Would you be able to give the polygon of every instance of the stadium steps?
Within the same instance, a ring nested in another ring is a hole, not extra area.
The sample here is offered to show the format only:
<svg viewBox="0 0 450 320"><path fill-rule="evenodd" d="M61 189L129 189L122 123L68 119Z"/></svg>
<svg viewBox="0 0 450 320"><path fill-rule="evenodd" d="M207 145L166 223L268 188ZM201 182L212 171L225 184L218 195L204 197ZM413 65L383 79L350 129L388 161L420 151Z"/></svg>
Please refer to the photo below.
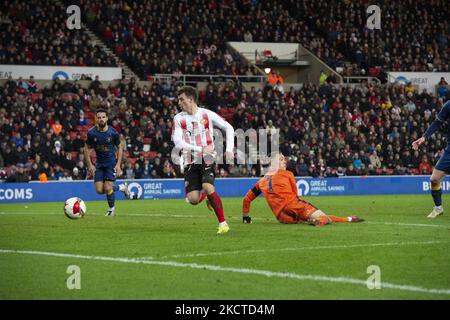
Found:
<svg viewBox="0 0 450 320"><path fill-rule="evenodd" d="M88 26L83 24L82 26L87 34L91 40L95 41L102 49L105 52L111 56L112 56L118 66L122 68L126 79L129 79L133 77L136 79L139 79L139 76L134 73L113 51L107 47L107 45L88 28Z"/></svg>
<svg viewBox="0 0 450 320"><path fill-rule="evenodd" d="M132 77L136 78L134 79L139 79L139 78L121 59L113 52L107 47L105 43L98 38L89 28L86 24L81 23L81 27L89 38L101 47L101 49L112 57L116 63L116 65L122 68L124 74L126 79L130 79ZM65 1L55 0L54 1L54 2L64 8L65 6L63 2Z"/></svg>

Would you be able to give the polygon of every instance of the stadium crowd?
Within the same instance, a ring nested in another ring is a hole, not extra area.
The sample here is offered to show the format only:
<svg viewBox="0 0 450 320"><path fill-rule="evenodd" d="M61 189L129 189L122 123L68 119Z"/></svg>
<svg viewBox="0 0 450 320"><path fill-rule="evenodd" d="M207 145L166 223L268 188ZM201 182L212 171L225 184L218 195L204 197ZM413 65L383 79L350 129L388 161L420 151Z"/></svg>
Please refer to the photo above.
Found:
<svg viewBox="0 0 450 320"><path fill-rule="evenodd" d="M37 65L84 66L116 66L114 59L104 51L81 30L76 29L68 30L66 24L68 16L65 5L49 0L14 0L0 2L0 24L1 28L0 37L0 64Z"/></svg>
<svg viewBox="0 0 450 320"><path fill-rule="evenodd" d="M306 83L301 89L282 90L278 87L267 86L261 90L253 88L247 92L239 82L211 83L199 95L200 104L218 112L237 129L280 129L280 150L290 156L289 168L298 176L321 176L405 174L428 174L446 144L440 131L421 151L412 151L411 142L423 133L450 94L438 97L425 91L419 93L413 85L380 86L364 83L357 86L348 86L326 83L320 86ZM134 79L121 81L115 86L107 86L97 79L84 88L77 82L63 82L57 79L52 84L41 87L32 80L8 80L0 89L0 169L0 178L10 181L86 179L87 174L82 151L87 130L94 124L94 110L100 106L107 108L110 116L110 125L118 131L126 150L123 162L123 178L159 178L182 177L177 167L170 162L171 145L172 118L177 112L176 94L179 84L174 77L172 82L155 83L140 87ZM218 165L217 176L260 176L263 167L259 165Z"/></svg>
<svg viewBox="0 0 450 320"><path fill-rule="evenodd" d="M143 80L151 80L155 74L178 74L255 75L259 73L256 69L241 58L239 54L230 50L226 46L226 34L233 31L227 31L233 11L221 9L227 4L214 1L206 2L144 1L121 1L113 3L109 1L79 1L87 23L119 57L121 57Z"/></svg>
<svg viewBox="0 0 450 320"><path fill-rule="evenodd" d="M267 42L299 42L333 68L342 67L344 75L369 75L383 78L383 70L402 71L449 71L447 6L444 0L425 2L406 0L381 1L383 31L366 29L366 1L286 0L204 1L143 1L77 0L63 3L80 5L83 21L144 80L153 80L156 73L195 74L256 75L258 71L225 45L227 41ZM223 116L236 128L280 130L281 151L290 156L289 168L298 176L321 176L407 174L429 174L445 144L441 131L420 151L411 151L411 142L423 133L449 95L448 84L443 78L436 93L420 92L412 85L375 85L371 83L344 86L326 82L319 85L305 84L297 90L276 84L259 89L246 90L239 81L211 82L200 93L200 103ZM119 133L126 148L122 178L160 178L181 177L180 170L170 162L172 120L178 109L176 103L177 79L156 81L140 87L135 79L121 81L116 85L106 85L97 78L84 87L80 83L55 80L51 85L41 87L31 76L30 79L7 80L0 88L0 180L12 181L86 179L87 172L81 150L88 129L94 124L94 111L101 106L108 110L111 124ZM66 65L79 66L115 66L114 59L86 35L83 30L66 30L66 6L49 0L14 0L0 3L0 64ZM216 172L218 176L259 176L263 170L262 165L219 165Z"/></svg>
<svg viewBox="0 0 450 320"><path fill-rule="evenodd" d="M256 75L257 71L226 46L226 41L271 42L299 42L333 68L341 67L344 75L371 75L385 79L385 71L449 71L447 6L444 0L425 2L408 0L406 6L403 0L381 1L377 4L382 8L382 30L368 30L367 25L367 1L286 0L264 1L255 0L239 1L230 0L222 1L140 1L79 0L65 1L66 5L80 5L83 21L120 57L143 79L149 80L156 74L201 74ZM67 14L63 5L47 0L15 0L0 3L0 9L6 19L1 19L2 31L0 35L0 64L34 64L92 66L115 66L114 59L88 38L83 30L67 30L66 25Z"/></svg>
<svg viewBox="0 0 450 320"><path fill-rule="evenodd" d="M332 1L322 0L228 1L142 1L136 0L111 3L107 0L95 1L78 1L86 15L87 22L99 36L141 76L146 80L156 73L251 75L256 72L226 47L226 41L269 42L297 42L309 49L332 68L342 67L344 75L368 75L386 78L383 70L400 71L449 71L447 6L444 0L425 2L409 0L406 6L403 0L381 1L377 4L384 9L382 13L383 30L371 30L366 27L368 1Z"/></svg>
<svg viewBox="0 0 450 320"><path fill-rule="evenodd" d="M423 72L439 71L446 72L450 70L448 46L449 42L449 26L447 17L448 11L448 3L444 0L429 1L399 0L388 1L384 0L376 3L381 9L380 22L380 29L371 30L367 28L366 24L368 17L373 15L366 12L370 4L366 1L334 0L335 1L318 0L278 0L275 4L279 3L291 13L291 17L298 21L304 21L308 27L323 38L319 40L328 44L318 51L314 50L317 45L314 41L309 44L313 51L331 66L335 66L326 59L337 56L333 51L338 52L348 61L353 62L350 67L346 68L345 75L369 75L383 77L383 71L410 71ZM308 42L301 42L308 47Z"/></svg>

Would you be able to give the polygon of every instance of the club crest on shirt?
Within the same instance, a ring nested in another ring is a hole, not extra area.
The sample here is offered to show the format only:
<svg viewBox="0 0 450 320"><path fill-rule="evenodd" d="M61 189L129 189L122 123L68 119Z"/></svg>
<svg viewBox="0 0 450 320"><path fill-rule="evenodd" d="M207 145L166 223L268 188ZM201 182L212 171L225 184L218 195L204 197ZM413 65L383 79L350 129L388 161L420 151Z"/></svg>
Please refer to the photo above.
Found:
<svg viewBox="0 0 450 320"><path fill-rule="evenodd" d="M111 143L112 139L109 135L106 140L108 142L106 143Z"/></svg>
<svg viewBox="0 0 450 320"><path fill-rule="evenodd" d="M206 127L208 126L208 120L207 119L203 119L200 121L203 126Z"/></svg>

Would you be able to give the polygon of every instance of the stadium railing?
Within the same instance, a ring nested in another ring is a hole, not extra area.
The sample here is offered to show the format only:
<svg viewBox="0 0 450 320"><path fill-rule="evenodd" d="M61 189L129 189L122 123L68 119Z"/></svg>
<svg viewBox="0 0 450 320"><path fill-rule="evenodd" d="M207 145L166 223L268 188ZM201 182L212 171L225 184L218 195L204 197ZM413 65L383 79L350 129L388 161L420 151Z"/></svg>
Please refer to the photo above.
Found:
<svg viewBox="0 0 450 320"><path fill-rule="evenodd" d="M238 80L242 82L251 82L264 83L266 80L266 76L254 75L217 75L195 74L155 74L152 79L163 81L170 81L174 78L178 79L183 85L192 84L203 81L207 81L212 80L216 82L225 82L229 80Z"/></svg>
<svg viewBox="0 0 450 320"><path fill-rule="evenodd" d="M381 85L381 81L377 78L376 77L364 76L352 76L350 77L344 77L343 79L345 84L350 84L359 83L362 81L373 82L377 84L377 85Z"/></svg>

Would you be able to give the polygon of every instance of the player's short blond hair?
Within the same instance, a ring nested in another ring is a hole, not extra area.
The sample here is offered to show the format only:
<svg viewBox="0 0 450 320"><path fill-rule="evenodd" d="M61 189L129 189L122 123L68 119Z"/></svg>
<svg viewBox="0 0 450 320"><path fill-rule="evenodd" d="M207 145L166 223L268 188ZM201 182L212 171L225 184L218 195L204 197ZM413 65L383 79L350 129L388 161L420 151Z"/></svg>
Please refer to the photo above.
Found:
<svg viewBox="0 0 450 320"><path fill-rule="evenodd" d="M277 151L272 151L270 155L270 165L273 166L275 166L274 165L278 167L279 161L280 156L286 157L281 153L283 152Z"/></svg>

